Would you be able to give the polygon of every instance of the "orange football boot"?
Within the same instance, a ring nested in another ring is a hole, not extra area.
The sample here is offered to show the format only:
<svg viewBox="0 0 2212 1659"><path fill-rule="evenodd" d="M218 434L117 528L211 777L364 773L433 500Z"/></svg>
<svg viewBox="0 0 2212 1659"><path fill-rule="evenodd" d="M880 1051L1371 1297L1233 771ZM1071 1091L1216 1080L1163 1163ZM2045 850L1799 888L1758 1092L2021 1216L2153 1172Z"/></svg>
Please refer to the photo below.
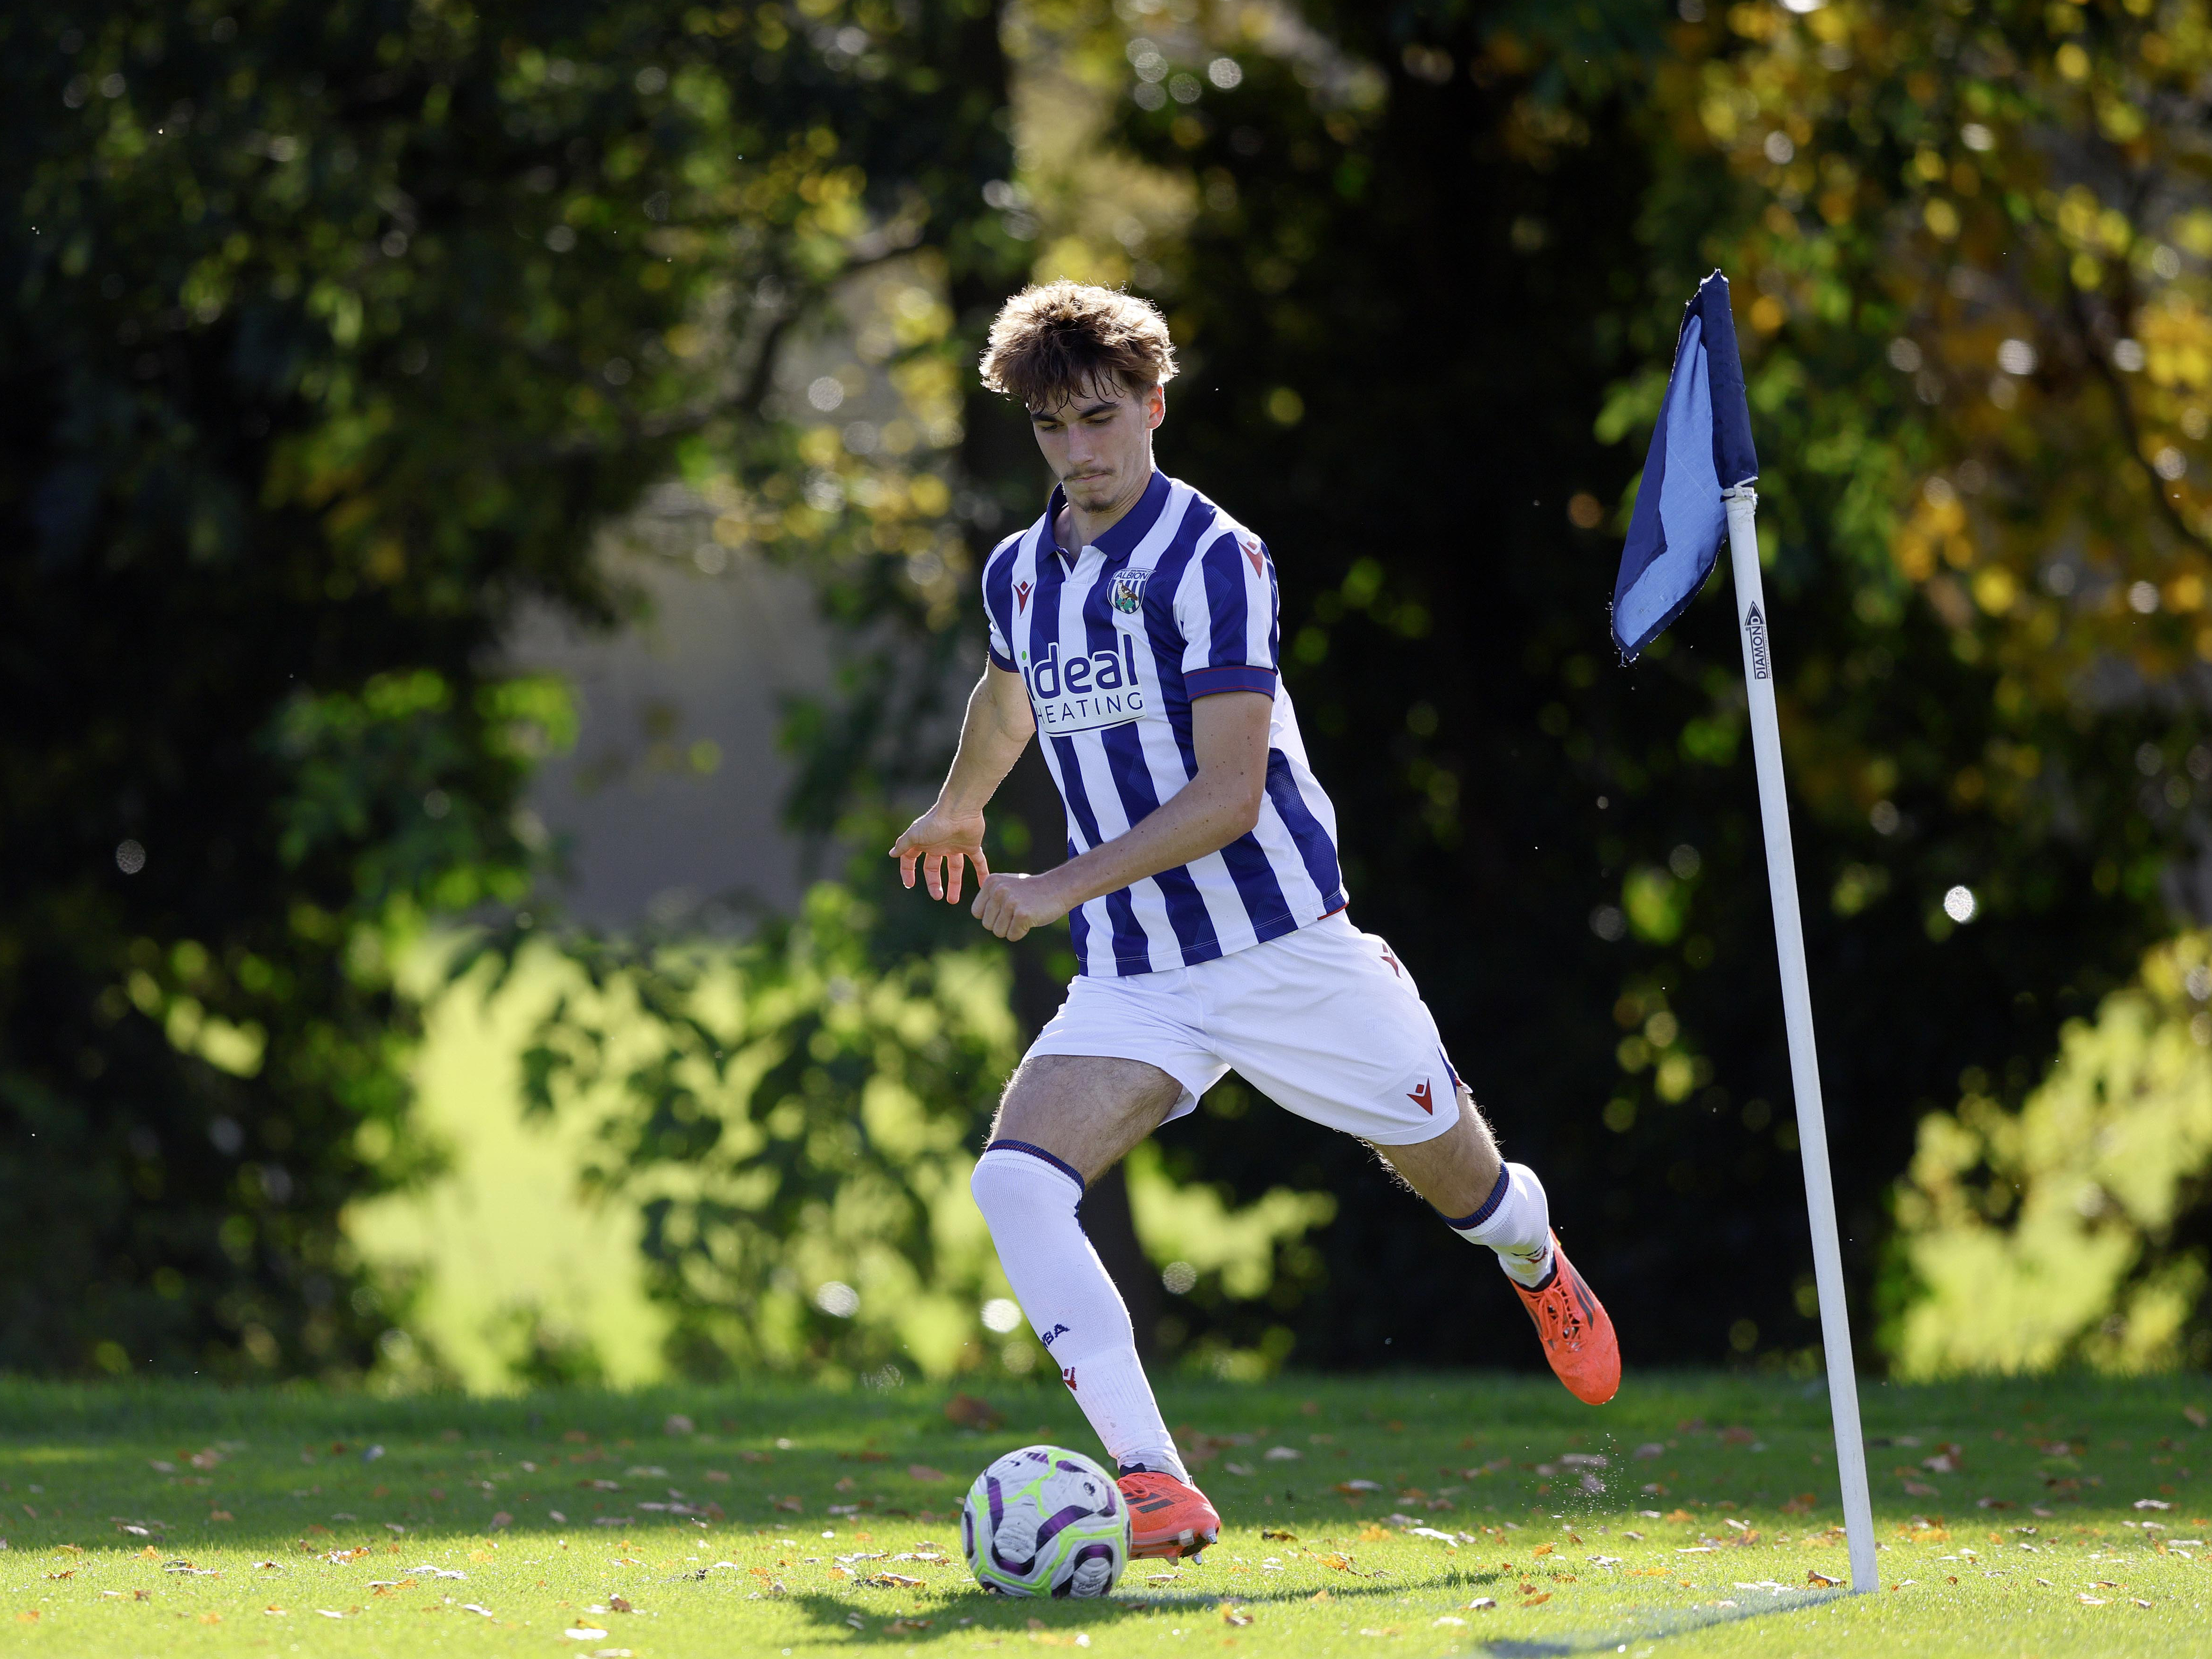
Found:
<svg viewBox="0 0 2212 1659"><path fill-rule="evenodd" d="M1614 1328L1603 1307L1564 1253L1554 1231L1550 1236L1554 1266L1543 1284L1533 1290L1514 1283L1534 1322L1550 1365L1569 1391L1587 1404L1601 1405L1614 1396L1620 1381L1620 1363Z"/></svg>
<svg viewBox="0 0 2212 1659"><path fill-rule="evenodd" d="M1120 1473L1116 1482L1131 1514L1133 1555L1139 1558L1172 1558L1196 1555L1218 1540L1221 1520L1212 1504L1194 1486L1159 1472L1136 1468Z"/></svg>

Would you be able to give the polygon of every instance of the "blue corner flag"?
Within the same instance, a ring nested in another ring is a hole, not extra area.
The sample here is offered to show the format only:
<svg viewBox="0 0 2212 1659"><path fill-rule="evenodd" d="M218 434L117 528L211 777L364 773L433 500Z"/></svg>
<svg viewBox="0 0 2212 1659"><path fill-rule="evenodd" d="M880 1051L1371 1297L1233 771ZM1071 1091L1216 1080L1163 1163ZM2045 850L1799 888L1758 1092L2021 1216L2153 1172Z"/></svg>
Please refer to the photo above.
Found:
<svg viewBox="0 0 2212 1659"><path fill-rule="evenodd" d="M1711 575L1727 531L1722 491L1754 479L1758 471L1726 278L1717 270L1702 282L1686 309L1663 406L1638 487L1613 598L1611 625L1617 645L1629 660L1637 657L1686 607Z"/></svg>

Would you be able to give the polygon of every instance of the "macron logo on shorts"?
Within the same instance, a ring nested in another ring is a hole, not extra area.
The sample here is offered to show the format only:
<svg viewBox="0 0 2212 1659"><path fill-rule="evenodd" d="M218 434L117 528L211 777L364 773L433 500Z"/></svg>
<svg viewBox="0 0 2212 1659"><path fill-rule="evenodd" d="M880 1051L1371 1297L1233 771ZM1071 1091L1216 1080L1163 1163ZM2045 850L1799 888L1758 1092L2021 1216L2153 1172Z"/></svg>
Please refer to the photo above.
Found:
<svg viewBox="0 0 2212 1659"><path fill-rule="evenodd" d="M1409 1092L1407 1097L1419 1104L1425 1113L1433 1115L1433 1104L1431 1083L1425 1078L1414 1090Z"/></svg>

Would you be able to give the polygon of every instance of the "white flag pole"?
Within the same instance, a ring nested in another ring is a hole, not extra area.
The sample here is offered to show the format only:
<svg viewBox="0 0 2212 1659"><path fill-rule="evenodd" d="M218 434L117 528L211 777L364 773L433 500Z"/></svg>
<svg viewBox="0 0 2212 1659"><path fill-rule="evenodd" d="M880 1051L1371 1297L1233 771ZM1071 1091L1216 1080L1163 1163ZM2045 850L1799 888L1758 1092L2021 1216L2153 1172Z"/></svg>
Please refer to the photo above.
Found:
<svg viewBox="0 0 2212 1659"><path fill-rule="evenodd" d="M1878 1589L1875 1539L1810 1003L1755 526L1756 491L1747 484L1723 491L1784 1007L1786 1029L1808 1209L1836 1448L1853 1589L1863 1594Z"/></svg>

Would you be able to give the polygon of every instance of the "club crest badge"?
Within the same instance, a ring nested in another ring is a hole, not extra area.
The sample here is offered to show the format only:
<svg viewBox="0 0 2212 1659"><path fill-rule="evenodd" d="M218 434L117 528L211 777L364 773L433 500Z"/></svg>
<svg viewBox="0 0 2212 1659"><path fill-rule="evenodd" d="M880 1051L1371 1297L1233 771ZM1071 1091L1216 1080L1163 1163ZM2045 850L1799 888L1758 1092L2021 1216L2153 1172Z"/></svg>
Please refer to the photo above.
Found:
<svg viewBox="0 0 2212 1659"><path fill-rule="evenodd" d="M1133 615L1140 610L1143 593L1150 570L1139 569L1122 570L1114 577L1109 591L1109 601L1113 610L1125 614Z"/></svg>

